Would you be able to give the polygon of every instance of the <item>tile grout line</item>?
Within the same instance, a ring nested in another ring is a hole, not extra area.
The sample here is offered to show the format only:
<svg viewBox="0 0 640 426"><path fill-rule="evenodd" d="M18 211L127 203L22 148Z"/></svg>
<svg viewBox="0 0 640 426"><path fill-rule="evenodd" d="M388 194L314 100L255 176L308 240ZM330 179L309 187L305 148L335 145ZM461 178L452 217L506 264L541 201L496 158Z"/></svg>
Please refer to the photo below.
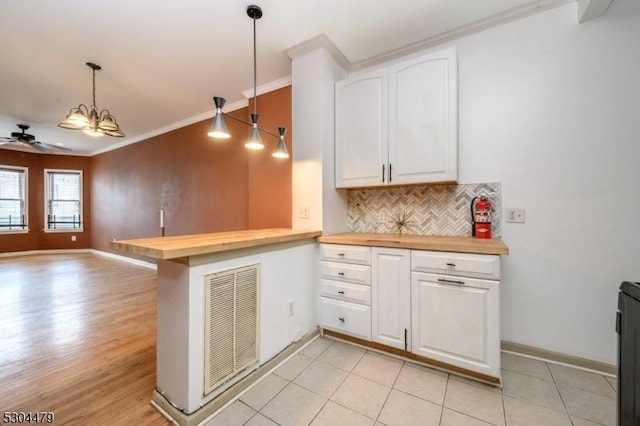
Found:
<svg viewBox="0 0 640 426"><path fill-rule="evenodd" d="M574 425L574 422L564 400L564 398L558 386L558 383L552 371L551 370L549 363L545 361L545 367L546 365L548 371L552 378L554 385L562 403L566 413L572 425Z"/></svg>
<svg viewBox="0 0 640 426"><path fill-rule="evenodd" d="M392 391L394 390L394 385L395 385L402 370L405 364L405 361L402 361L402 365L394 381L390 387L389 393L388 393L382 406L376 417L375 422L379 422L382 423L379 419L382 412L383 411L386 404L387 403Z"/></svg>
<svg viewBox="0 0 640 426"><path fill-rule="evenodd" d="M440 417L439 426L441 426L444 413L445 405L446 398L449 385L450 374L448 372L447 375L447 379L445 384L445 388L441 407L441 413Z"/></svg>
<svg viewBox="0 0 640 426"><path fill-rule="evenodd" d="M265 407L283 391L289 384L293 384L293 381L292 381L275 373L276 369L280 367L290 360L296 355L300 353L306 347L313 342L310 342L286 360L281 363L278 367L273 369L274 370L268 374L274 374L288 382L284 387L270 398L257 412L264 416L275 423L279 425L279 423L272 419L264 413L262 411ZM312 362L334 344L328 346L315 358L307 357L312 359ZM242 402L238 396L238 401ZM263 376L267 378L267 375ZM314 341L317 340L315 337ZM293 378L298 376L300 373ZM307 366L305 369L309 367Z"/></svg>
<svg viewBox="0 0 640 426"><path fill-rule="evenodd" d="M309 424L313 423L320 413L327 405L330 401L335 404L342 406L342 405L330 399L343 384L352 372L348 371L344 378L331 394L326 400L325 402L318 412L317 412L309 423ZM330 347L335 343L332 343L320 353L317 357L313 359L312 364L317 361L318 362L337 369L339 370L346 371L341 369L323 361L317 359ZM304 388L315 394L315 392L301 385L298 385ZM344 408L355 412L355 411L343 406ZM310 364L305 370L309 368ZM324 398L321 394L320 396Z"/></svg>

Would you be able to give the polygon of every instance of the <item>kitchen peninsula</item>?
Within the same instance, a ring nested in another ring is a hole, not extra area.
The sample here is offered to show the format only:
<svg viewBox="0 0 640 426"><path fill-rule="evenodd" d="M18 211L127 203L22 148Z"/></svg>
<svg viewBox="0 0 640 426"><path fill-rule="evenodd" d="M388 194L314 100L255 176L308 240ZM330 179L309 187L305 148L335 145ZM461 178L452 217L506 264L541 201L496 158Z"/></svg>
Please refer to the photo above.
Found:
<svg viewBox="0 0 640 426"><path fill-rule="evenodd" d="M114 241L111 247L136 255L148 256L158 260L157 286L157 384L153 399L163 398L186 415L194 413L236 382L272 358L295 341L317 329L317 250L316 237L322 235L320 231L277 228Z"/></svg>

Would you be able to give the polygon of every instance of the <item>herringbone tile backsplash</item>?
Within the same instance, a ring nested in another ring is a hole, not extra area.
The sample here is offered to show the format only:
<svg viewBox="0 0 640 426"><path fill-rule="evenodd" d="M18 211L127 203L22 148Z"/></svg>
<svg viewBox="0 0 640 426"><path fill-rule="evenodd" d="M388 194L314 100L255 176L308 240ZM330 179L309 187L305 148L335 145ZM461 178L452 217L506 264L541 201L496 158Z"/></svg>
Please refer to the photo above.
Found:
<svg viewBox="0 0 640 426"><path fill-rule="evenodd" d="M348 223L351 232L364 233L396 233L395 219L405 213L409 219L409 225L404 229L405 234L418 235L471 236L471 222L470 203L477 194L488 193L492 206L492 237L501 237L501 183L482 183L476 184L422 186L413 186L377 189L348 190Z"/></svg>

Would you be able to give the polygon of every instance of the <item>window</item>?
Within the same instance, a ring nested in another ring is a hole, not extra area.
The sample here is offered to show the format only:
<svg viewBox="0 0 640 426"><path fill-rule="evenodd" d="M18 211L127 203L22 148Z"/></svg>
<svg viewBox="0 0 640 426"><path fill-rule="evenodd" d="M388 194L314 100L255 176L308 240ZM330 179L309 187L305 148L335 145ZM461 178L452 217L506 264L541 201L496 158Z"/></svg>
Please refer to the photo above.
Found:
<svg viewBox="0 0 640 426"><path fill-rule="evenodd" d="M27 224L28 219L27 192L26 190L28 169L23 167L5 166L0 164L0 232L21 231L28 231Z"/></svg>
<svg viewBox="0 0 640 426"><path fill-rule="evenodd" d="M45 170L45 215L46 219L45 228L46 231L82 230L82 171L70 170Z"/></svg>

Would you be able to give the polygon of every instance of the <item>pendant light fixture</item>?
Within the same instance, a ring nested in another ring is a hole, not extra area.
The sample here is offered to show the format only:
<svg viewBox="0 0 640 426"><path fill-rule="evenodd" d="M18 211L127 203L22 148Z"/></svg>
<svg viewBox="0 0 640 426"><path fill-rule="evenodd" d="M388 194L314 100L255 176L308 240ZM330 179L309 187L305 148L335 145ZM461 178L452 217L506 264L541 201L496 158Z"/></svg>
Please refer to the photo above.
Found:
<svg viewBox="0 0 640 426"><path fill-rule="evenodd" d="M96 137L101 137L105 135L116 137L124 137L125 135L119 127L115 118L109 111L105 109L98 113L95 100L96 89L95 86L95 72L101 70L101 66L87 61L86 65L92 69L92 81L93 85L92 94L92 103L90 107L82 104L75 108L72 108L65 118L58 124L59 127L72 130L81 130L86 134Z"/></svg>
<svg viewBox="0 0 640 426"><path fill-rule="evenodd" d="M245 148L256 150L264 149L264 145L260 136L260 131L272 136L278 138L278 144L276 150L272 155L277 158L288 158L289 156L284 138L287 129L279 126L277 135L258 126L259 118L257 111L257 97L256 32L256 20L262 18L262 11L260 7L255 5L251 5L247 7L247 14L253 21L253 108L250 122L222 112L222 109L226 101L223 97L216 97L213 98L216 109L216 113L209 131L208 136L215 138L224 139L231 138L223 117L228 117L251 127L248 138L245 144Z"/></svg>

